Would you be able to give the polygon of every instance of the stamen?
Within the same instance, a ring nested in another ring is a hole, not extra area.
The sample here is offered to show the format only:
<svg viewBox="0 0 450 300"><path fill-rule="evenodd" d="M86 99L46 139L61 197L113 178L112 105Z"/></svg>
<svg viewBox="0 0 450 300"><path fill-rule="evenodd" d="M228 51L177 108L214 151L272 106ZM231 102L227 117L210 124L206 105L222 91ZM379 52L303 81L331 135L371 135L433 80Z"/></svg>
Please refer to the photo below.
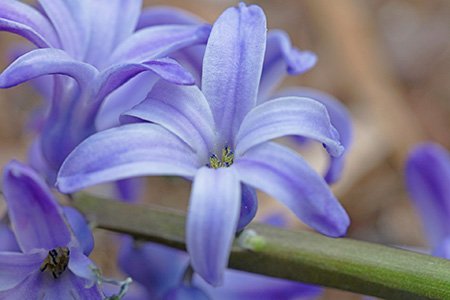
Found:
<svg viewBox="0 0 450 300"><path fill-rule="evenodd" d="M58 247L53 249L48 252L48 255L43 262L40 268L40 271L43 272L48 269L52 274L55 279L59 278L67 268L69 261L70 254L70 250L66 247Z"/></svg>
<svg viewBox="0 0 450 300"><path fill-rule="evenodd" d="M222 167L229 167L233 164L234 160L234 154L230 147L229 146L225 146L222 150L221 157L220 161L216 154L211 154L209 158L209 164L207 164L208 167L216 169Z"/></svg>

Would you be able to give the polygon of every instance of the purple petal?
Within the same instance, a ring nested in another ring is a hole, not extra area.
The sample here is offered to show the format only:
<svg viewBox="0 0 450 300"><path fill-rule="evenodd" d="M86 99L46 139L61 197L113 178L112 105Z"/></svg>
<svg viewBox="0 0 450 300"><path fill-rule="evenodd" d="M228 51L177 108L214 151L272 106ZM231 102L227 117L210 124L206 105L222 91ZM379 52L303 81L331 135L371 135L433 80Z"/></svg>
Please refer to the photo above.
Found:
<svg viewBox="0 0 450 300"><path fill-rule="evenodd" d="M129 236L125 238L119 253L119 265L124 272L133 278L133 280L145 286L152 299L161 299L162 295L170 288L179 283L182 279L183 274L189 262L188 255L184 252L163 245L152 243L142 243L133 241Z"/></svg>
<svg viewBox="0 0 450 300"><path fill-rule="evenodd" d="M130 111L126 113L126 116L130 116L161 125L187 143L194 151L198 152L199 157L208 157L210 152L214 150L215 134L213 116L207 101L199 88L195 86L187 87L174 85L160 80L154 87L145 100Z"/></svg>
<svg viewBox="0 0 450 300"><path fill-rule="evenodd" d="M229 8L220 16L214 25L206 49L203 67L202 89L206 98L209 102L214 115L218 132L222 139L221 143L230 145L234 142L232 138L237 132L240 124L245 115L253 108L256 103L257 93L262 70L266 40L266 20L263 11L257 6L246 6L242 3L237 7Z"/></svg>
<svg viewBox="0 0 450 300"><path fill-rule="evenodd" d="M205 167L201 168L197 173L194 180L188 209L186 229L186 246L191 259L191 263L195 271L209 283L215 286L221 285L223 280L223 274L228 264L229 255L234 237L236 232L239 216L241 195L240 184L233 166L229 168L212 169Z"/></svg>
<svg viewBox="0 0 450 300"><path fill-rule="evenodd" d="M88 223L84 217L80 212L75 209L71 207L64 207L63 210L66 218L72 230L80 245L83 250L83 252L87 257L91 253L94 247L94 238Z"/></svg>
<svg viewBox="0 0 450 300"><path fill-rule="evenodd" d="M151 72L144 72L137 75L122 85L111 92L103 102L95 120L96 128L99 131L115 127L120 125L119 119L120 115L131 109L145 99L152 87L160 78Z"/></svg>
<svg viewBox="0 0 450 300"><path fill-rule="evenodd" d="M32 7L20 1L12 0L1 0L0 21L0 30L11 32L22 36L27 39L38 47L44 48L54 46L58 46L57 37L53 28L49 21L38 11Z"/></svg>
<svg viewBox="0 0 450 300"><path fill-rule="evenodd" d="M325 180L330 184L339 180L341 174L345 163L346 153L348 153L352 140L352 129L351 116L346 108L339 100L328 94L314 89L301 87L303 88L288 88L276 94L280 96L291 96L311 98L323 104L326 108L329 114L331 123L339 133L340 141L345 150L344 154L339 157L331 157L329 167L325 176Z"/></svg>
<svg viewBox="0 0 450 300"><path fill-rule="evenodd" d="M86 56L85 61L97 66L101 67L102 65L113 51L117 45L130 36L134 31L136 27L141 10L142 0L117 0L113 1L109 0L88 0L90 7L90 13L92 14L90 28L90 41Z"/></svg>
<svg viewBox="0 0 450 300"><path fill-rule="evenodd" d="M50 49L38 49L29 52L20 57L15 61L5 70L0 75L0 88L6 88L11 87L40 76L54 74L60 74L67 75L76 79L81 86L87 86L97 74L97 70L93 67L87 64L74 60L64 51L57 49Z"/></svg>
<svg viewBox="0 0 450 300"><path fill-rule="evenodd" d="M350 222L348 215L333 194L326 183L299 155L287 148L273 143L264 143L247 151L244 157L237 159L234 164L242 181L247 184L261 190L284 204L305 223L325 235L337 237L345 234Z"/></svg>
<svg viewBox="0 0 450 300"><path fill-rule="evenodd" d="M406 166L406 182L409 194L422 218L428 240L433 248L437 247L446 237L450 236L450 229L448 222L450 215L450 156L447 150L436 144L427 143L416 147L410 154Z"/></svg>
<svg viewBox="0 0 450 300"><path fill-rule="evenodd" d="M50 20L58 34L62 48L74 58L80 60L84 58L89 39L89 25L90 23L89 0L76 1L58 0L37 0Z"/></svg>
<svg viewBox="0 0 450 300"><path fill-rule="evenodd" d="M7 291L0 292L0 299L41 299L45 300L68 299L78 299L101 300L103 298L97 286L86 288L84 279L78 278L69 272L64 272L64 274L56 280L47 272L40 272L38 267L37 271L29 276L16 287Z"/></svg>
<svg viewBox="0 0 450 300"><path fill-rule="evenodd" d="M176 84L185 85L191 85L195 83L195 80L189 72L188 72L174 60L169 58L162 58L160 59L150 60L144 63L129 63L117 64L101 73L97 83L97 91L98 89L97 99L102 100L109 94L135 76L146 71L150 71L160 78Z"/></svg>
<svg viewBox="0 0 450 300"><path fill-rule="evenodd" d="M308 98L292 97L286 97L272 100L257 106L247 115L243 121L236 138L236 153L241 155L254 146L273 139L289 135L299 135L317 140L323 144L332 156L337 156L341 155L344 149L339 140L339 135L336 130L332 125L327 111L324 105L318 102Z"/></svg>
<svg viewBox="0 0 450 300"><path fill-rule="evenodd" d="M152 26L161 25L196 25L204 23L199 17L194 15L187 11L177 8L169 6L153 6L142 11L139 20L137 27L139 29Z"/></svg>
<svg viewBox="0 0 450 300"><path fill-rule="evenodd" d="M257 211L258 203L257 195L255 189L245 184L241 184L241 191L242 193L241 198L241 202L240 215L238 224L237 231L241 231L252 221L255 216Z"/></svg>
<svg viewBox="0 0 450 300"><path fill-rule="evenodd" d="M122 179L115 182L117 194L119 198L123 201L132 203L138 201L138 200L144 192L146 182L144 178L130 178L126 179Z"/></svg>
<svg viewBox="0 0 450 300"><path fill-rule="evenodd" d="M0 242L1 240L0 247L0 252L4 251L15 252L20 252L20 249L17 243L17 241L10 227L1 220L0 221Z"/></svg>
<svg viewBox="0 0 450 300"><path fill-rule="evenodd" d="M13 252L0 252L0 295L0 299L12 299L10 298L1 298L2 293L1 292L15 287L20 283L28 276L32 273L37 271L39 272L40 267L47 254L45 251L30 254L26 254ZM17 299L32 299L30 298L14 298Z"/></svg>
<svg viewBox="0 0 450 300"><path fill-rule="evenodd" d="M100 183L138 176L155 175L175 175L189 177L194 175L199 164L197 157L190 147L174 135L158 125L152 124L131 124L100 132L91 136L78 146L68 157L62 166L58 175L57 186L63 193L70 193L83 188Z"/></svg>
<svg viewBox="0 0 450 300"><path fill-rule="evenodd" d="M96 268L95 264L86 256L83 253L83 252L76 248L70 248L70 257L68 267L69 270L79 278L85 279L85 284L84 282L85 287L90 287L94 285L98 278L94 271Z"/></svg>
<svg viewBox="0 0 450 300"><path fill-rule="evenodd" d="M163 300L209 300L211 299L202 289L198 288L199 287L183 285L182 284L178 286L173 288L166 293L162 299Z"/></svg>
<svg viewBox="0 0 450 300"><path fill-rule="evenodd" d="M225 276L224 285L220 287L214 288L199 280L194 281L211 296L211 299L220 300L225 300L229 299L238 300L256 299L261 300L284 299L315 299L323 290L319 287L292 281L275 278L233 270L227 270Z"/></svg>
<svg viewBox="0 0 450 300"><path fill-rule="evenodd" d="M15 235L22 251L27 253L35 249L43 248L47 250L69 245L73 238L69 229L66 224L61 210L45 182L30 168L15 161L11 161L5 168L3 183L3 189L8 208L8 212Z"/></svg>
<svg viewBox="0 0 450 300"><path fill-rule="evenodd" d="M120 63L126 61L139 62L157 58L165 57L169 54L186 47L206 43L210 32L210 25L165 25L161 26L155 26L139 30L119 45L110 58L110 64Z"/></svg>
<svg viewBox="0 0 450 300"><path fill-rule="evenodd" d="M446 259L450 259L450 237L446 237L445 239L441 240L441 242L437 245L435 246L433 250L432 255Z"/></svg>
<svg viewBox="0 0 450 300"><path fill-rule="evenodd" d="M317 56L313 53L309 51L301 51L298 49L292 47L291 42L287 33L280 30L272 30L268 32L267 40L267 44L261 81L259 89L259 101L265 101L281 82L286 74L295 75L302 74L313 68L317 61Z"/></svg>

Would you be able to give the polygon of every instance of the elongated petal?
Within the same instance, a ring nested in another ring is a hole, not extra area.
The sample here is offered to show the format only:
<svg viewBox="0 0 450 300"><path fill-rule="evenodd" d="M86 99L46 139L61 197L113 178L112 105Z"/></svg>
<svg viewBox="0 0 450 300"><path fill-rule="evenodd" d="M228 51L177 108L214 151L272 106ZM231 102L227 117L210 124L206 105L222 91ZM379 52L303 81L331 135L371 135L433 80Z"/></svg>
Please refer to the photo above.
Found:
<svg viewBox="0 0 450 300"><path fill-rule="evenodd" d="M68 157L62 166L58 175L57 186L62 192L69 193L95 184L132 177L152 175L175 175L189 177L194 175L199 163L195 154L186 143L182 142L179 138L158 125L152 124L130 124L101 132L93 135L80 144Z"/></svg>
<svg viewBox="0 0 450 300"><path fill-rule="evenodd" d="M441 240L439 244L435 245L435 246L432 252L432 255L443 258L448 259L450 259L450 236L447 236L445 239Z"/></svg>
<svg viewBox="0 0 450 300"><path fill-rule="evenodd" d="M79 299L102 300L103 298L97 286L86 288L84 279L77 277L71 273L66 271L63 275L56 280L47 272L40 272L39 269L29 276L14 288L6 291L0 292L0 299L40 299L45 300L68 299Z"/></svg>
<svg viewBox="0 0 450 300"><path fill-rule="evenodd" d="M170 288L179 283L188 264L189 260L187 253L163 245L152 243L143 243L135 241L130 237L125 237L119 253L119 265L121 270L133 278L133 280L145 286L150 295L149 298L154 299L162 299L163 294Z"/></svg>
<svg viewBox="0 0 450 300"><path fill-rule="evenodd" d="M106 60L118 44L130 36L134 31L136 27L141 10L142 0L96 0L94 1L89 1L91 18L90 30L90 41L86 56L85 61L97 66L102 66L102 62Z"/></svg>
<svg viewBox="0 0 450 300"><path fill-rule="evenodd" d="M58 40L55 32L49 21L38 11L32 7L20 1L14 0L1 0L0 3L1 10L0 11L0 29L20 35L27 39L38 47L45 47L58 46Z"/></svg>
<svg viewBox="0 0 450 300"><path fill-rule="evenodd" d="M89 225L83 215L78 211L74 208L70 207L64 207L63 209L65 217L71 228L80 245L83 250L83 252L86 256L90 254L94 247L94 238L91 230L90 229Z"/></svg>
<svg viewBox="0 0 450 300"><path fill-rule="evenodd" d="M335 182L339 179L343 169L346 157L346 153L349 151L352 141L352 128L351 117L345 106L339 102L339 100L328 94L314 89L302 87L300 88L290 88L280 91L276 96L291 96L311 98L323 104L326 108L329 114L331 123L339 133L340 141L345 150L345 152L339 157L331 157L330 160L329 167L325 176L325 180L330 184Z"/></svg>
<svg viewBox="0 0 450 300"><path fill-rule="evenodd" d="M194 179L188 211L186 230L186 246L191 258L191 263L195 271L209 283L215 286L221 285L223 280L223 274L228 264L229 255L236 230L239 217L241 194L239 181L233 167L227 168L211 169L203 166L197 173Z"/></svg>
<svg viewBox="0 0 450 300"><path fill-rule="evenodd" d="M227 270L225 274L224 286L213 288L199 280L194 280L198 285L210 295L211 299L220 300L225 300L229 299L238 300L256 299L261 300L284 299L295 299L299 300L314 299L319 295L322 290L320 287L314 286L292 281L275 278L233 270Z"/></svg>
<svg viewBox="0 0 450 300"><path fill-rule="evenodd" d="M3 188L8 208L9 217L19 245L23 252L29 252L34 249L38 249L43 248L47 250L68 245L72 240L72 235L64 220L61 210L45 182L30 168L15 161L11 161L5 168L3 183Z"/></svg>
<svg viewBox="0 0 450 300"><path fill-rule="evenodd" d="M6 251L19 252L20 252L20 249L17 243L17 241L11 229L4 220L0 220L0 252Z"/></svg>
<svg viewBox="0 0 450 300"><path fill-rule="evenodd" d="M89 5L90 0L70 1L72 0L39 0L39 3L57 31L62 48L73 57L81 60L85 54L89 39L89 26L90 22L89 13Z"/></svg>
<svg viewBox="0 0 450 300"><path fill-rule="evenodd" d="M427 143L416 147L410 154L406 166L406 180L408 191L422 218L428 240L433 248L437 247L446 237L450 236L450 228L447 223L450 217L450 155L446 150L437 144Z"/></svg>
<svg viewBox="0 0 450 300"><path fill-rule="evenodd" d="M312 68L317 63L317 56L313 53L309 51L300 51L299 49L292 47L290 39L286 32L279 30L272 30L268 32L267 40L267 44L261 81L259 89L259 101L263 101L266 100L287 74L292 75L298 75L306 72Z"/></svg>
<svg viewBox="0 0 450 300"><path fill-rule="evenodd" d="M164 57L171 53L186 47L206 43L210 32L210 25L164 25L162 26L155 26L139 30L123 42L118 47L113 53L110 59L110 64L114 64L126 61L139 62Z"/></svg>
<svg viewBox="0 0 450 300"><path fill-rule="evenodd" d="M126 113L126 115L159 124L179 137L184 141L189 144L194 151L198 152L200 157L208 157L210 151L213 151L214 147L215 130L213 117L207 101L198 87L194 86L188 87L174 85L160 80L154 87L145 100L130 111Z"/></svg>
<svg viewBox="0 0 450 300"><path fill-rule="evenodd" d="M29 254L25 254L16 252L0 252L0 296L1 292L15 287L32 273L38 271L46 255L46 252L41 252ZM5 298L0 298L1 299L7 299Z"/></svg>
<svg viewBox="0 0 450 300"><path fill-rule="evenodd" d="M97 70L93 67L87 64L74 60L65 52L61 50L48 48L46 49L38 49L29 52L20 57L15 61L5 70L0 75L0 88L6 88L11 87L43 75L58 74L66 75L74 78L81 86L87 86L94 78L97 74Z"/></svg>
<svg viewBox="0 0 450 300"><path fill-rule="evenodd" d="M86 256L84 254L80 249L76 248L72 248L70 251L70 257L68 267L70 271L78 277L86 280L85 283L85 287L90 287L94 285L98 278L95 272L96 267L94 263Z"/></svg>
<svg viewBox="0 0 450 300"><path fill-rule="evenodd" d="M167 58L162 58L160 59L151 60L144 63L124 63L115 65L101 73L100 77L97 84L97 88L98 92L97 99L100 100L135 76L146 71L151 71L157 76L172 83L184 85L191 85L195 83L195 80L190 73L185 70L182 66L178 64L175 60Z"/></svg>
<svg viewBox="0 0 450 300"><path fill-rule="evenodd" d="M323 143L329 153L333 156L338 156L342 154L344 149L339 140L339 135L336 130L332 125L327 111L324 105L318 102L308 98L292 97L286 97L268 101L260 105L255 108L246 116L236 137L236 152L241 155L254 146L273 139L289 135L297 135L306 137L317 140Z"/></svg>
<svg viewBox="0 0 450 300"><path fill-rule="evenodd" d="M263 11L257 6L246 6L240 3L239 7L233 7L226 10L218 19L214 25L206 49L203 66L202 89L212 109L219 134L223 139L222 143L230 145L234 142L232 138L237 131L243 118L255 105L262 69L266 40L266 20Z"/></svg>
<svg viewBox="0 0 450 300"><path fill-rule="evenodd" d="M131 203L137 201L145 192L146 181L145 178L131 178L119 180L115 182L116 193L120 200Z"/></svg>
<svg viewBox="0 0 450 300"><path fill-rule="evenodd" d="M145 99L152 87L160 78L152 72L142 72L131 79L118 88L114 89L102 102L101 107L97 114L95 122L97 131L103 130L118 126L120 125L119 119L122 114L131 109Z"/></svg>
<svg viewBox="0 0 450 300"><path fill-rule="evenodd" d="M194 25L204 23L200 18L187 11L177 8L169 6L153 6L143 10L139 18L137 28L140 29L147 27L159 25L169 25L173 24L184 25Z"/></svg>
<svg viewBox="0 0 450 300"><path fill-rule="evenodd" d="M234 164L242 181L247 184L263 191L286 205L300 219L309 226L326 235L336 237L344 235L349 225L349 217L338 201L334 196L326 183L299 155L287 148L273 143L264 143L246 152L245 156L236 160Z"/></svg>

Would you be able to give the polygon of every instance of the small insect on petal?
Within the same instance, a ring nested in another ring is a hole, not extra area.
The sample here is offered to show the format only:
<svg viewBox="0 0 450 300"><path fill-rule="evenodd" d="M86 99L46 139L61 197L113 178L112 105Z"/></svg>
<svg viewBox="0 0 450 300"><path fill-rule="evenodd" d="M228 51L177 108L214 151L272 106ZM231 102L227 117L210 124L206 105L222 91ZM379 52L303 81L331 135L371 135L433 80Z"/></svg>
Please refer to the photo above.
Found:
<svg viewBox="0 0 450 300"><path fill-rule="evenodd" d="M58 247L49 251L47 256L40 267L40 271L43 272L48 269L52 274L55 279L59 278L64 272L67 268L69 261L70 254L70 250L66 247Z"/></svg>

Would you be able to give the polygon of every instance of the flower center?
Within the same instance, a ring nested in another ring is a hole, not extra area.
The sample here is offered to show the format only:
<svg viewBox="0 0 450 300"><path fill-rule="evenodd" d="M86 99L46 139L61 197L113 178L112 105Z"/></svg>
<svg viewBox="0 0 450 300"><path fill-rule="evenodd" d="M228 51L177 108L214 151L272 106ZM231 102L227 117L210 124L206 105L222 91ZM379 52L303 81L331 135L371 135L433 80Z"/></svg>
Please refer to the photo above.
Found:
<svg viewBox="0 0 450 300"><path fill-rule="evenodd" d="M210 168L219 169L217 168L224 167L228 167L232 165L234 160L234 154L230 147L226 146L222 149L222 153L221 158L220 160L216 154L211 154L209 158L209 163L206 165Z"/></svg>
<svg viewBox="0 0 450 300"><path fill-rule="evenodd" d="M42 272L48 269L52 274L55 279L60 277L67 267L69 262L70 250L66 247L58 247L49 251L47 256L40 267L40 271Z"/></svg>

